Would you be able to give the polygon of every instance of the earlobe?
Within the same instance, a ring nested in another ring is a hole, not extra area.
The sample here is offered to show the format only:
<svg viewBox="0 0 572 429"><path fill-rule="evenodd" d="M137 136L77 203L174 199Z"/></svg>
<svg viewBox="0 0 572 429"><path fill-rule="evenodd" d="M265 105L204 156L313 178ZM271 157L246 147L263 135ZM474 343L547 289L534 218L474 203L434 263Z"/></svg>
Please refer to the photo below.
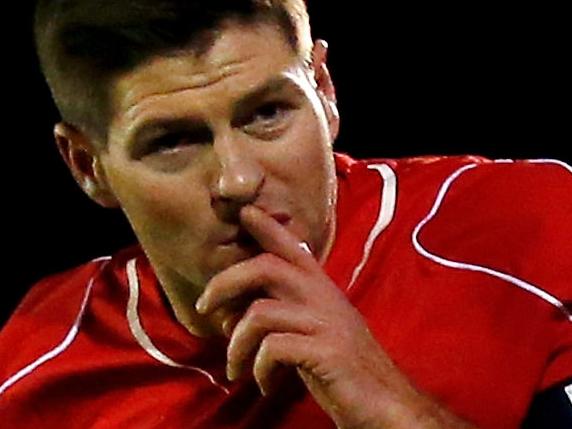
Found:
<svg viewBox="0 0 572 429"><path fill-rule="evenodd" d="M115 195L110 187L106 176L101 164L100 156L94 156L92 164L92 169L94 173L94 181L89 183L86 193L95 201L103 207L112 208L118 208L120 205Z"/></svg>
<svg viewBox="0 0 572 429"><path fill-rule="evenodd" d="M75 180L85 193L94 201L102 206L111 208L120 206L108 184L105 175L101 167L99 157L94 146L86 135L75 127L64 122L60 122L54 126L54 138L60 154Z"/></svg>
<svg viewBox="0 0 572 429"><path fill-rule="evenodd" d="M328 119L330 131L332 142L334 142L338 136L339 133L340 119L339 113L336 102L331 102L330 100L329 105L329 110Z"/></svg>

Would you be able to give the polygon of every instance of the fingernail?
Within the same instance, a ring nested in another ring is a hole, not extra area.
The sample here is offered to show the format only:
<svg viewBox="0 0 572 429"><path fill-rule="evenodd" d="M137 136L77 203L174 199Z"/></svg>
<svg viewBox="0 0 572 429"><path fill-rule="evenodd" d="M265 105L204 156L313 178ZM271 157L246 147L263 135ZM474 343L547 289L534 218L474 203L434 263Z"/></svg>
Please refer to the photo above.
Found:
<svg viewBox="0 0 572 429"><path fill-rule="evenodd" d="M233 328L232 324L232 320L229 318L228 318L223 322L222 326L223 334L224 332L225 336L230 338L232 333Z"/></svg>
<svg viewBox="0 0 572 429"><path fill-rule="evenodd" d="M206 311L206 306L205 299L204 301L202 294L197 301L196 300L195 307L197 312L202 314L203 313Z"/></svg>
<svg viewBox="0 0 572 429"><path fill-rule="evenodd" d="M229 365L227 365L226 369L227 379L230 381L234 381L237 377L236 371L234 371L234 368Z"/></svg>

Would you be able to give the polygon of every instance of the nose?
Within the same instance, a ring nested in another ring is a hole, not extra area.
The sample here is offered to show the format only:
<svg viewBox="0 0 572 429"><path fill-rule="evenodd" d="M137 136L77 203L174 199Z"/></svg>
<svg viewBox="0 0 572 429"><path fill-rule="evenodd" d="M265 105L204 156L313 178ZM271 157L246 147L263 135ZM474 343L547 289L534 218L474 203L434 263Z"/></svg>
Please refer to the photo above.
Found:
<svg viewBox="0 0 572 429"><path fill-rule="evenodd" d="M215 153L218 159L219 169L215 182L212 197L213 208L219 217L226 222L238 222L238 213L243 206L254 202L258 197L265 180L264 172L252 148L236 139L227 138L215 141L214 146Z"/></svg>

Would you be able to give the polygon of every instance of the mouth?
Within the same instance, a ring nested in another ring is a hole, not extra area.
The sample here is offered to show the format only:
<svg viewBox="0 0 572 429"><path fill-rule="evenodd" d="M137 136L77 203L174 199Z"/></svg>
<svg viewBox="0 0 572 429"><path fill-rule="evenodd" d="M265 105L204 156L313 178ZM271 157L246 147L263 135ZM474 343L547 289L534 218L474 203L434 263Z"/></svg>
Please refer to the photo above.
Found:
<svg viewBox="0 0 572 429"><path fill-rule="evenodd" d="M226 239L225 239L220 243L224 246L228 246L233 244L237 244L241 247L250 247L256 244L255 240L244 228L239 228L238 231Z"/></svg>
<svg viewBox="0 0 572 429"><path fill-rule="evenodd" d="M253 248L258 247L258 242L254 239L250 233L241 226L239 226L238 230L233 234L229 237L221 241L221 245L225 246L236 245L243 248ZM270 215L270 216L279 223L283 226L287 226L291 222L291 217L284 213L278 213Z"/></svg>
<svg viewBox="0 0 572 429"><path fill-rule="evenodd" d="M289 223L291 219L289 215L285 213L275 213L277 214L272 214L271 217L277 221L279 223L284 226Z"/></svg>

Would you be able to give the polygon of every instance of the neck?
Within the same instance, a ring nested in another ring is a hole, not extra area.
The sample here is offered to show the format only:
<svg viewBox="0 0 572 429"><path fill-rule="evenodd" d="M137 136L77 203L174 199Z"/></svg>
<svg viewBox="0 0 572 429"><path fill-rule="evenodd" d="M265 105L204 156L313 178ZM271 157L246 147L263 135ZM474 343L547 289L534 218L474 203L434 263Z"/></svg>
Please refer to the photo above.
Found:
<svg viewBox="0 0 572 429"><path fill-rule="evenodd" d="M195 307L195 303L204 290L204 288L193 284L172 270L156 264L152 264L156 275L178 322L182 324L192 335L199 337L209 337L215 335L223 335L222 324L223 320L222 315L216 313L208 317L203 316L196 312Z"/></svg>
<svg viewBox="0 0 572 429"><path fill-rule="evenodd" d="M332 187L332 192L329 199L329 218L326 224L326 228L323 235L326 237L325 243L319 253L317 257L318 262L323 266L326 262L334 245L336 237L337 225L337 200L338 196L337 187L337 180L336 185Z"/></svg>
<svg viewBox="0 0 572 429"><path fill-rule="evenodd" d="M326 262L330 254L334 244L336 235L336 225L337 227L336 219L335 215L331 217L331 221L328 226L326 234L327 234L327 238L322 250L317 258L319 263L323 266Z"/></svg>

